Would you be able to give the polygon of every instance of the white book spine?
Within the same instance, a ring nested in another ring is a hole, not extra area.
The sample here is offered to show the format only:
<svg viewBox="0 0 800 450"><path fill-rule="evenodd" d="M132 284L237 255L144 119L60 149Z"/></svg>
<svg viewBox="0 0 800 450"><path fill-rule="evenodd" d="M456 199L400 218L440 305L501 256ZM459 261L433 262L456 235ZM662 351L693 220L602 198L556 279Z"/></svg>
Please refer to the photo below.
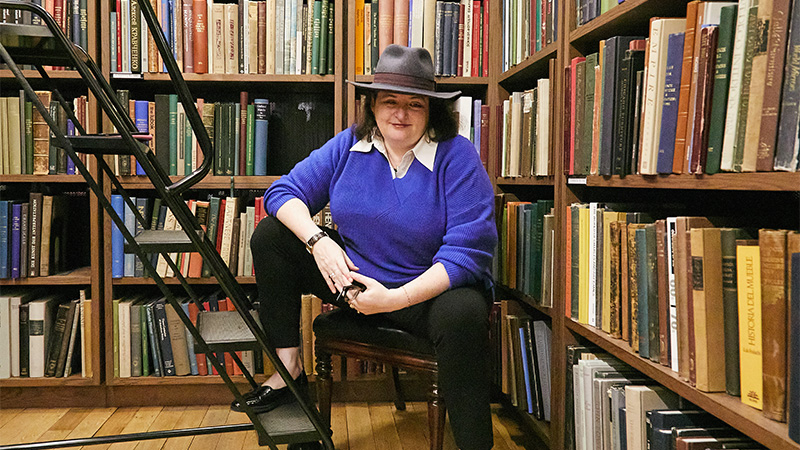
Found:
<svg viewBox="0 0 800 450"><path fill-rule="evenodd" d="M248 206L246 209L247 220L246 221L246 227L247 233L245 243L246 241L244 256L245 263L243 276L253 276L252 257L252 253L250 247L250 242L255 226L255 206Z"/></svg>
<svg viewBox="0 0 800 450"><path fill-rule="evenodd" d="M119 340L119 377L124 378L131 377L131 356L130 321L130 312L131 302L124 301L119 304L118 320Z"/></svg>
<svg viewBox="0 0 800 450"><path fill-rule="evenodd" d="M740 0L738 6L736 28L730 70L729 92L726 115L726 124L724 132L720 167L722 171L733 171L735 149L739 118L739 107L744 67L744 56L747 38L748 16L752 0Z"/></svg>
<svg viewBox="0 0 800 450"><path fill-rule="evenodd" d="M411 44L412 47L423 47L424 43L424 4L426 0L412 0L411 23L411 30L410 34Z"/></svg>
<svg viewBox="0 0 800 450"><path fill-rule="evenodd" d="M677 317L676 275L675 272L674 249L673 251L675 233L677 233L677 217L670 217L666 219L666 252L668 276L669 311L670 359L670 366L673 371L678 372L679 368L678 348Z"/></svg>
<svg viewBox="0 0 800 450"><path fill-rule="evenodd" d="M19 310L21 302L21 297L11 297L10 302L10 331L11 371L11 376L17 377L20 376L20 344L19 321Z"/></svg>
<svg viewBox="0 0 800 450"><path fill-rule="evenodd" d="M550 155L550 94L550 79L539 79L538 84L537 123L537 140L538 138L537 149L538 153L535 159L535 164L536 170L535 175L540 176L545 176L549 175L548 170Z"/></svg>
<svg viewBox="0 0 800 450"><path fill-rule="evenodd" d="M130 63L130 0L121 0L121 5L122 11L121 15L122 21L121 27L122 35L122 72L129 73L131 72Z"/></svg>
<svg viewBox="0 0 800 450"><path fill-rule="evenodd" d="M589 238L589 274L588 285L589 289L588 306L588 324L591 326L597 326L596 316L597 310L597 291L598 247L598 242L600 238L600 232L596 219L599 209L599 205L596 201L589 204L589 229L590 233Z"/></svg>
<svg viewBox="0 0 800 450"><path fill-rule="evenodd" d="M274 62L275 74L283 74L284 45L285 31L285 0L276 0L275 27L275 39L273 43L275 51Z"/></svg>
<svg viewBox="0 0 800 450"><path fill-rule="evenodd" d="M10 297L4 296L0 296L0 379L5 378L11 378L11 312Z"/></svg>
<svg viewBox="0 0 800 450"><path fill-rule="evenodd" d="M295 41L296 39L295 48L295 62L294 73L299 75L302 74L303 58L303 28L304 24L303 17L303 0L293 0L297 2L296 6ZM331 4L331 8L333 8L334 4ZM333 45L331 42L329 45Z"/></svg>

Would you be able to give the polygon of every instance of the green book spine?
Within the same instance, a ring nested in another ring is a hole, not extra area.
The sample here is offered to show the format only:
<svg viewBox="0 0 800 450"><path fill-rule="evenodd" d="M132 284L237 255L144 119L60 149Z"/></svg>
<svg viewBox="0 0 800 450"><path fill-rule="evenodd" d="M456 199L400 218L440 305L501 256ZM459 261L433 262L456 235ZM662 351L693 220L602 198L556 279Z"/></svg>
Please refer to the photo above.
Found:
<svg viewBox="0 0 800 450"><path fill-rule="evenodd" d="M319 56L320 60L319 65L319 74L324 76L327 72L328 39L327 28L328 30L328 16L329 4L328 0L321 0L320 26L319 47Z"/></svg>
<svg viewBox="0 0 800 450"><path fill-rule="evenodd" d="M144 303L139 305L135 305L139 310L140 332L141 336L140 340L141 346L141 376L148 376L150 373L148 347L149 349L148 340L148 333L146 313L146 307Z"/></svg>
<svg viewBox="0 0 800 450"><path fill-rule="evenodd" d="M332 1L329 4L328 12L327 35L327 69L326 73L330 75L334 73L334 5Z"/></svg>
<svg viewBox="0 0 800 450"><path fill-rule="evenodd" d="M315 0L313 8L313 18L312 41L312 74L320 74L320 36L321 28L322 0Z"/></svg>
<svg viewBox="0 0 800 450"><path fill-rule="evenodd" d="M177 105L178 102L177 95L171 94L169 97L169 152L170 158L169 175L177 175L177 165L178 155L177 150L178 146Z"/></svg>
<svg viewBox="0 0 800 450"><path fill-rule="evenodd" d="M248 176L254 176L254 145L255 123L255 106L251 104L247 106L246 143L246 170L245 174Z"/></svg>
<svg viewBox="0 0 800 450"><path fill-rule="evenodd" d="M646 230L644 228L635 230L636 253L637 263L637 287L638 293L636 330L631 329L631 333L637 332L638 336L638 344L639 355L644 358L649 358L650 353L649 326L649 304L648 299L649 293L648 272L647 243Z"/></svg>
<svg viewBox="0 0 800 450"><path fill-rule="evenodd" d="M227 144L225 157L224 174L230 176L234 175L235 164L238 159L237 157L237 146L238 142L237 133L238 127L235 125L238 117L238 106L233 103L226 103L226 120L225 140Z"/></svg>
<svg viewBox="0 0 800 450"><path fill-rule="evenodd" d="M738 294L736 260L736 239L743 239L743 230L736 228L722 228L720 232L722 271L723 318L724 332L726 392L730 395L740 396L741 392L740 376Z"/></svg>
<svg viewBox="0 0 800 450"><path fill-rule="evenodd" d="M738 5L732 5L721 8L721 17L719 26L715 73L712 98L710 123L716 125L709 128L708 146L706 160L706 173L711 174L719 172L721 161L721 155L727 108L732 52L735 34L735 28Z"/></svg>
<svg viewBox="0 0 800 450"><path fill-rule="evenodd" d="M226 123L224 115L225 113L225 108L222 102L214 103L214 146L215 150L213 175L222 175L224 171L224 162L223 153L224 155L226 145L222 128L224 123Z"/></svg>
<svg viewBox="0 0 800 450"><path fill-rule="evenodd" d="M26 174L33 174L33 104L29 101L25 101L25 146L26 150L25 154L26 160Z"/></svg>
<svg viewBox="0 0 800 450"><path fill-rule="evenodd" d="M647 275L648 328L649 348L649 357L652 362L660 362L660 344L658 290L657 249L656 224L649 224L645 227L646 241L646 247L645 249L647 261L646 269Z"/></svg>
<svg viewBox="0 0 800 450"><path fill-rule="evenodd" d="M194 163L194 155L193 134L191 125L187 116L185 119L184 134L183 138L184 152L184 170L185 175L189 175L192 172Z"/></svg>
<svg viewBox="0 0 800 450"><path fill-rule="evenodd" d="M215 245L217 228L219 218L220 198L215 196L212 196L209 201L207 231L207 236L212 245ZM204 262L202 273L202 277L211 277L211 272L210 267Z"/></svg>

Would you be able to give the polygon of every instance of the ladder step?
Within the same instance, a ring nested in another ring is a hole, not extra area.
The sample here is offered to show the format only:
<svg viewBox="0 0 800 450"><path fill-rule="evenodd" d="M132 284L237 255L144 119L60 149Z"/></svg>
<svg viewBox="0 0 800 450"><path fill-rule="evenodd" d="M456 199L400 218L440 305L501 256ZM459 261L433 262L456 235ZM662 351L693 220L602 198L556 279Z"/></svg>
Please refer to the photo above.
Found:
<svg viewBox="0 0 800 450"><path fill-rule="evenodd" d="M16 64L48 65L59 66L71 66L75 64L70 57L47 27L43 25L32 25L5 23L0 23L0 42L6 49Z"/></svg>
<svg viewBox="0 0 800 450"><path fill-rule="evenodd" d="M165 252L169 253L176 252L197 252L196 248L184 230L144 230L135 237L136 242L142 249L145 253L158 253ZM126 241L124 252L133 253L133 248L132 250ZM203 231L198 229L197 233L202 236Z"/></svg>
<svg viewBox="0 0 800 450"><path fill-rule="evenodd" d="M279 444L295 444L299 443L319 441L320 437L310 420L298 403L293 402L281 406L269 412L258 415L258 419L275 442ZM259 445L264 446L268 445L265 439L259 436Z"/></svg>
<svg viewBox="0 0 800 450"><path fill-rule="evenodd" d="M133 150L128 145L120 134L99 134L95 135L87 135L67 136L75 152L97 155L129 155L133 154ZM148 134L134 134L133 137L139 142L145 145L152 139L152 135Z"/></svg>
<svg viewBox="0 0 800 450"><path fill-rule="evenodd" d="M203 311L198 314L197 321L197 330L213 351L222 351L261 350L252 332L237 311ZM251 315L258 321L257 311L251 311ZM195 344L195 352L203 351Z"/></svg>

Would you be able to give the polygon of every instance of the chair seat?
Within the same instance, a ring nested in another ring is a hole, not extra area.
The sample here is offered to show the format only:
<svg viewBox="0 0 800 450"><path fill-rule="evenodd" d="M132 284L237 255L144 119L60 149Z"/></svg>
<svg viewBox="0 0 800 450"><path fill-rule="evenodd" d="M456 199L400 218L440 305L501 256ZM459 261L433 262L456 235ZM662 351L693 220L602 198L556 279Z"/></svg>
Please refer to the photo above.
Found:
<svg viewBox="0 0 800 450"><path fill-rule="evenodd" d="M317 341L336 340L352 341L383 348L434 356L435 351L430 341L413 335L400 329L385 318L377 316L368 316L360 315L351 310L338 309L318 315L315 320L313 326Z"/></svg>

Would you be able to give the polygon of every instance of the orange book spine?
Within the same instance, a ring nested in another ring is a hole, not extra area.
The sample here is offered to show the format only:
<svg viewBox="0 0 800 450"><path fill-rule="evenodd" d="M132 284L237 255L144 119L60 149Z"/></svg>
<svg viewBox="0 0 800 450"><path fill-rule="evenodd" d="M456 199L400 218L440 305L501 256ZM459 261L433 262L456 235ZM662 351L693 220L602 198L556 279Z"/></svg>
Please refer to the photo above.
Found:
<svg viewBox="0 0 800 450"><path fill-rule="evenodd" d="M194 73L208 73L208 34L207 24L208 16L207 5L204 0L193 0L192 6L193 22L193 67Z"/></svg>

